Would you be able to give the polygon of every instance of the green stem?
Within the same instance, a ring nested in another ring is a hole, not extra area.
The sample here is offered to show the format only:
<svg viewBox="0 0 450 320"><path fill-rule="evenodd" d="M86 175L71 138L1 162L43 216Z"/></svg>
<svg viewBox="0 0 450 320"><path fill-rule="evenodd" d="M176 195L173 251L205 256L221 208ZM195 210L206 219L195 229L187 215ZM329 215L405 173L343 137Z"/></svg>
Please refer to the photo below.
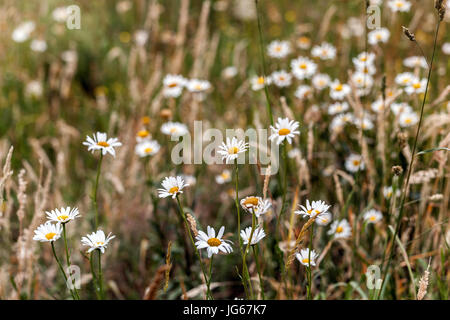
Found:
<svg viewBox="0 0 450 320"><path fill-rule="evenodd" d="M54 241L51 241L51 245L53 254L58 265L62 273L65 280L66 285L67 285L67 281L68 279L63 267L58 257L57 256L54 245ZM74 294L72 290L69 289L71 294L74 300L75 299L76 299Z"/></svg>
<svg viewBox="0 0 450 320"><path fill-rule="evenodd" d="M249 239L242 257L243 261L243 276L244 274L248 283L250 291L250 296L253 297L253 291L250 277L248 269L246 262L246 259L252 240L255 229L256 223L256 216L252 211L252 227Z"/></svg>
<svg viewBox="0 0 450 320"><path fill-rule="evenodd" d="M93 256L95 251L92 251L90 255L90 260L89 258L91 271L93 277L93 281L95 289L95 293L97 297L98 300L101 300L99 285L98 278L95 272L94 265Z"/></svg>
<svg viewBox="0 0 450 320"><path fill-rule="evenodd" d="M314 226L314 222L311 226L310 237L309 247L308 258L308 271L309 269L308 276L308 293L307 298L308 300L312 300L312 287L311 272L312 274L311 267L311 255L313 238Z"/></svg>
<svg viewBox="0 0 450 320"><path fill-rule="evenodd" d="M264 286L263 279L260 267L259 258L257 251L257 247L258 246L254 245L252 247L256 265L257 270L259 278L261 294L262 300L265 300Z"/></svg>
<svg viewBox="0 0 450 320"><path fill-rule="evenodd" d="M98 281L99 285L100 295L102 300L104 300L105 296L104 294L103 283L103 277L101 261L101 253L100 249L96 249L98 252L98 261L99 277Z"/></svg>
<svg viewBox="0 0 450 320"><path fill-rule="evenodd" d="M97 193L99 180L101 169L102 162L103 158L103 153L100 154L100 159L98 163L97 171L96 180L94 187L93 194L93 198L95 210L95 229L99 228L98 227L99 217L97 201Z"/></svg>
<svg viewBox="0 0 450 320"><path fill-rule="evenodd" d="M280 221L281 223L283 213L284 213L286 205L287 185L287 171L288 166L287 153L287 142L285 142L282 147L283 149L282 155L284 168L283 169L283 187L282 204L280 212L277 219L276 228L276 233L278 232L278 228Z"/></svg>
<svg viewBox="0 0 450 320"><path fill-rule="evenodd" d="M67 267L69 268L71 265L70 259L70 255L68 247L66 234L66 230L65 223L62 224L63 228L63 235L65 247L66 257ZM77 290L75 286L74 285L74 290L73 290L77 299L79 300L80 298ZM72 283L73 285L73 280Z"/></svg>

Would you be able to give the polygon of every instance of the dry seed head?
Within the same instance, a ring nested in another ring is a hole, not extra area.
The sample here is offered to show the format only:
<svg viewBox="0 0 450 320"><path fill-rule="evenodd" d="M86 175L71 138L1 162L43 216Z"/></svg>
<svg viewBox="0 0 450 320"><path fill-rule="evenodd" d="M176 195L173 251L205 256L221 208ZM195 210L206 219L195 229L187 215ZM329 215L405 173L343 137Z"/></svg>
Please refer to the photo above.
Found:
<svg viewBox="0 0 450 320"><path fill-rule="evenodd" d="M435 7L438 13L440 21L442 21L444 18L446 11L446 6L443 0L435 0Z"/></svg>
<svg viewBox="0 0 450 320"><path fill-rule="evenodd" d="M415 42L416 40L415 35L409 31L409 29L403 26L402 27L403 31L406 37L411 41Z"/></svg>
<svg viewBox="0 0 450 320"><path fill-rule="evenodd" d="M192 215L188 213L186 216L187 219L189 223L191 229L195 236L199 235L198 234L198 231L196 226L196 222L195 218Z"/></svg>
<svg viewBox="0 0 450 320"><path fill-rule="evenodd" d="M400 166L393 166L391 170L392 170L392 173L396 176L398 176L402 174L403 172L403 168Z"/></svg>

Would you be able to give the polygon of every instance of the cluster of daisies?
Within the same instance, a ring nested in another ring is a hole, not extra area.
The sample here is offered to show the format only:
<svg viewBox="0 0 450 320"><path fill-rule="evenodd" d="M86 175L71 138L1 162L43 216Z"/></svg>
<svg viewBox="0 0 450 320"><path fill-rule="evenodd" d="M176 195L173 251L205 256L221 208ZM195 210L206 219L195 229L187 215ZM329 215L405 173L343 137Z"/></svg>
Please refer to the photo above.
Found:
<svg viewBox="0 0 450 320"><path fill-rule="evenodd" d="M168 74L164 77L163 82L163 95L168 98L178 98L182 93L185 87L189 92L194 93L204 93L211 88L211 84L208 80L192 79L187 79L181 75Z"/></svg>

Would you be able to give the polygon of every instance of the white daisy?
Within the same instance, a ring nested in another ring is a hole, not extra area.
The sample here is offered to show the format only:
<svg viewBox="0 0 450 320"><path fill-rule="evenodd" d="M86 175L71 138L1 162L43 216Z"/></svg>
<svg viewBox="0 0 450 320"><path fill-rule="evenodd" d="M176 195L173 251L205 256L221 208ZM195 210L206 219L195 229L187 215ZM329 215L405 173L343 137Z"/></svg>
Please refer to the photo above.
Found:
<svg viewBox="0 0 450 320"><path fill-rule="evenodd" d="M367 95L366 91L367 91L372 87L374 82L372 77L370 75L359 72L354 72L356 73L353 73L351 78L352 82L358 90L358 94L361 96L362 95Z"/></svg>
<svg viewBox="0 0 450 320"><path fill-rule="evenodd" d="M308 58L304 57L299 57L296 59L292 60L290 65L291 65L292 72L295 77L300 80L307 79L314 75L315 74L317 69L317 65L313 61Z"/></svg>
<svg viewBox="0 0 450 320"><path fill-rule="evenodd" d="M238 158L240 154L246 152L248 147L248 143L247 142L246 144L244 140L239 140L235 137L234 136L231 140L227 136L226 143L222 141L222 144L217 151L221 156L222 154L222 160L226 160L227 164Z"/></svg>
<svg viewBox="0 0 450 320"><path fill-rule="evenodd" d="M312 95L312 89L310 86L306 85L299 85L294 94L295 97L301 100L304 100L310 98Z"/></svg>
<svg viewBox="0 0 450 320"><path fill-rule="evenodd" d="M368 33L368 43L371 45L375 45L379 43L386 43L388 40L390 36L390 32L388 29L384 28L378 28L380 29L376 29Z"/></svg>
<svg viewBox="0 0 450 320"><path fill-rule="evenodd" d="M335 102L328 107L328 114L330 115L334 115L348 110L349 108L349 106L347 102Z"/></svg>
<svg viewBox="0 0 450 320"><path fill-rule="evenodd" d="M329 224L331 222L332 218L332 217L331 213L327 212L325 212L320 214L316 217L316 218L315 222L319 225L321 226L325 226Z"/></svg>
<svg viewBox="0 0 450 320"><path fill-rule="evenodd" d="M377 113L382 112L384 109L384 104L385 104L383 100L382 99L378 99L372 103L371 106L372 111L376 112Z"/></svg>
<svg viewBox="0 0 450 320"><path fill-rule="evenodd" d="M164 77L163 82L163 95L166 97L171 97L176 98L180 96L187 81L183 76L179 75L178 75L169 74Z"/></svg>
<svg viewBox="0 0 450 320"><path fill-rule="evenodd" d="M292 81L292 75L289 73L283 70L279 70L281 71L276 71L271 74L270 77L270 78L274 84L278 87L287 87L291 85Z"/></svg>
<svg viewBox="0 0 450 320"><path fill-rule="evenodd" d="M11 37L12 37L13 41L20 43L27 41L29 39L30 35L35 29L35 23L32 21L28 21L24 22L14 29L14 30Z"/></svg>
<svg viewBox="0 0 450 320"><path fill-rule="evenodd" d="M271 203L269 199L263 199L260 197L253 196L249 196L242 199L241 198L240 204L242 208L246 211L255 214L257 218L258 217L268 212L271 207Z"/></svg>
<svg viewBox="0 0 450 320"><path fill-rule="evenodd" d="M400 114L399 121L399 125L402 127L409 127L414 125L418 123L419 119L418 115L414 112L407 112L409 113L404 112Z"/></svg>
<svg viewBox="0 0 450 320"><path fill-rule="evenodd" d="M297 46L301 49L306 50L310 48L311 44L311 39L305 36L300 36L296 41Z"/></svg>
<svg viewBox="0 0 450 320"><path fill-rule="evenodd" d="M351 235L351 227L347 220L345 219L338 221L334 221L331 226L329 231L328 232L329 235L334 235L334 238L338 239L339 238L349 238Z"/></svg>
<svg viewBox="0 0 450 320"><path fill-rule="evenodd" d="M328 209L332 206L331 205L327 205L324 201L321 200L309 202L309 200L306 201L306 206L300 205L299 204L300 210L297 210L293 212L296 214L301 215L308 218L321 216L319 215L323 214L328 213Z"/></svg>
<svg viewBox="0 0 450 320"><path fill-rule="evenodd" d="M385 198L386 199L390 199L392 197L393 193L393 187L391 186L385 186L383 189L383 194ZM398 188L396 191L396 197L399 197L401 194L401 192Z"/></svg>
<svg viewBox="0 0 450 320"><path fill-rule="evenodd" d="M121 146L122 144L123 143L119 142L117 138L107 138L107 134L105 133L97 132L95 135L94 133L92 138L88 136L87 135L86 141L82 144L88 146L88 151L92 151L93 154L97 149L101 151L102 155L106 155L104 154L109 153L114 157L115 157L115 148Z"/></svg>
<svg viewBox="0 0 450 320"><path fill-rule="evenodd" d="M336 79L330 85L330 97L335 100L342 100L346 97L345 96L349 94L351 90L350 86L348 84L344 84L340 82L340 81Z"/></svg>
<svg viewBox="0 0 450 320"><path fill-rule="evenodd" d="M390 0L387 2L387 6L394 12L406 12L410 11L411 5L412 4L408 1L404 0Z"/></svg>
<svg viewBox="0 0 450 320"><path fill-rule="evenodd" d="M402 86L407 86L417 81L418 81L418 79L413 73L409 72L399 73L395 78L395 83Z"/></svg>
<svg viewBox="0 0 450 320"><path fill-rule="evenodd" d="M169 121L169 122L164 123L161 127L161 132L172 137L178 137L186 135L188 133L188 129L186 125L182 123Z"/></svg>
<svg viewBox="0 0 450 320"><path fill-rule="evenodd" d="M427 69L428 67L428 65L426 59L422 56L412 56L404 59L403 64L405 66L411 68L418 68L416 67Z"/></svg>
<svg viewBox="0 0 450 320"><path fill-rule="evenodd" d="M417 77L417 79L409 84L405 89L405 92L409 95L413 94L417 94L424 93L426 89L427 81L428 80L424 78L420 80Z"/></svg>
<svg viewBox="0 0 450 320"><path fill-rule="evenodd" d="M347 170L348 171L353 173L358 171L360 170L364 170L365 166L361 155L353 154L352 154L346 159L345 163L345 167Z"/></svg>
<svg viewBox="0 0 450 320"><path fill-rule="evenodd" d="M86 237L82 237L81 241L82 245L88 246L90 247L87 252L88 253L89 253L97 249L102 253L104 253L110 240L111 240L116 237L110 233L109 233L107 237L106 237L104 232L101 230L97 230L97 231L87 235Z"/></svg>
<svg viewBox="0 0 450 320"><path fill-rule="evenodd" d="M305 248L307 249L301 249L300 253L296 253L296 255L295 255L298 261L302 264L309 267L314 266L316 266L315 260L318 256L318 254L313 250L309 251L309 248Z"/></svg>
<svg viewBox="0 0 450 320"><path fill-rule="evenodd" d="M336 56L336 48L332 45L330 43L324 42L320 45L312 47L311 53L313 57L317 57L321 59L322 60L331 60L335 58Z"/></svg>
<svg viewBox="0 0 450 320"><path fill-rule="evenodd" d="M43 52L47 50L47 44L45 40L35 39L31 41L30 46L31 50L37 52Z"/></svg>
<svg viewBox="0 0 450 320"><path fill-rule="evenodd" d="M47 219L51 221L64 224L79 217L80 217L78 208L73 208L69 207L63 208L59 209L55 209L50 211L50 212L46 211Z"/></svg>
<svg viewBox="0 0 450 320"><path fill-rule="evenodd" d="M154 140L144 140L136 145L135 148L135 153L140 157L152 156L158 152L160 148L160 146L158 142Z"/></svg>
<svg viewBox="0 0 450 320"><path fill-rule="evenodd" d="M331 79L329 75L327 74L318 74L314 75L311 81L314 88L318 90L322 90L329 86Z"/></svg>
<svg viewBox="0 0 450 320"><path fill-rule="evenodd" d="M270 126L273 134L268 138L273 141L275 138L278 145L286 139L289 144L291 144L292 140L295 136L300 134L300 131L296 130L299 126L299 122L294 120L290 120L287 118L278 118L277 122L274 127Z"/></svg>
<svg viewBox="0 0 450 320"><path fill-rule="evenodd" d="M238 69L234 66L229 66L223 69L221 74L223 78L228 79L234 78L238 73Z"/></svg>
<svg viewBox="0 0 450 320"><path fill-rule="evenodd" d="M181 175L181 176L184 180L186 183L186 185L193 186L195 185L197 180L195 176L191 175Z"/></svg>
<svg viewBox="0 0 450 320"><path fill-rule="evenodd" d="M52 12L52 18L57 22L61 22L59 23L66 22L69 16L69 12L68 7L63 6L55 8Z"/></svg>
<svg viewBox="0 0 450 320"><path fill-rule="evenodd" d="M263 89L265 85L270 85L271 81L271 78L269 77L264 78L263 76L255 76L257 77L252 77L250 81L251 83L251 87L253 91L257 91Z"/></svg>
<svg viewBox="0 0 450 320"><path fill-rule="evenodd" d="M52 242L60 238L62 232L62 228L61 224L53 224L49 221L45 222L47 223L42 224L34 231L35 235L34 234L33 240L43 242Z"/></svg>
<svg viewBox="0 0 450 320"><path fill-rule="evenodd" d="M352 59L353 62L355 66L358 70L362 69L369 65L371 65L374 63L375 59L375 54L373 53L362 52L356 57Z"/></svg>
<svg viewBox="0 0 450 320"><path fill-rule="evenodd" d="M374 124L371 119L366 116L361 120L360 118L355 118L353 121L353 122L358 128L362 128L364 130L371 130L374 128Z"/></svg>
<svg viewBox="0 0 450 320"><path fill-rule="evenodd" d="M450 55L450 42L447 42L442 45L442 50L444 54L449 55ZM449 9L450 11L450 8Z"/></svg>
<svg viewBox="0 0 450 320"><path fill-rule="evenodd" d="M196 93L201 92L203 92L211 88L211 86L210 82L206 80L192 79L188 81L186 86L188 90L188 91Z"/></svg>
<svg viewBox="0 0 450 320"><path fill-rule="evenodd" d="M171 196L174 200L175 199L177 195L183 193L182 189L190 185L186 184L183 178L181 176L171 177L173 176L169 177L165 177L161 184L163 188L158 188L159 197L162 198L170 197Z"/></svg>
<svg viewBox="0 0 450 320"><path fill-rule="evenodd" d="M380 221L383 217L382 213L378 210L374 209L370 209L372 210L368 210L364 215L363 218L366 223L376 223Z"/></svg>
<svg viewBox="0 0 450 320"><path fill-rule="evenodd" d="M209 259L214 254L218 254L220 250L220 252L227 254L232 252L233 250L230 244L232 241L222 239L224 232L225 228L223 225L220 229L216 237L215 231L212 227L208 226L207 229L207 235L204 231L199 231L198 235L196 236L196 240L195 244L197 249L201 249L206 248Z"/></svg>
<svg viewBox="0 0 450 320"><path fill-rule="evenodd" d="M278 41L276 40L271 42L268 46L268 53L269 57L276 58L280 59L286 57L291 51L291 47L289 42L287 41Z"/></svg>
<svg viewBox="0 0 450 320"><path fill-rule="evenodd" d="M139 130L136 135L136 140L137 142L141 142L149 140L151 136L150 132L146 129L144 128L140 130Z"/></svg>
<svg viewBox="0 0 450 320"><path fill-rule="evenodd" d="M231 181L231 171L227 169L225 169L221 174L216 176L215 179L218 184L223 184Z"/></svg>
<svg viewBox="0 0 450 320"><path fill-rule="evenodd" d="M41 82L36 80L31 80L33 81L28 82L25 89L25 92L27 96L38 98L42 96L43 92L43 88Z"/></svg>
<svg viewBox="0 0 450 320"><path fill-rule="evenodd" d="M413 112L413 111L412 107L408 104L404 102L400 103L392 103L391 105L391 109L392 111L396 116L401 114L404 113L408 113Z"/></svg>
<svg viewBox="0 0 450 320"><path fill-rule="evenodd" d="M149 33L145 30L137 30L134 34L134 39L137 45L141 47L145 46L149 37Z"/></svg>
<svg viewBox="0 0 450 320"><path fill-rule="evenodd" d="M253 245L257 244L257 243L263 239L266 235L263 229L264 228L258 227L253 232L250 244ZM243 240L243 244L246 245L248 244L250 238L252 227L248 227L244 230L241 230L240 235Z"/></svg>

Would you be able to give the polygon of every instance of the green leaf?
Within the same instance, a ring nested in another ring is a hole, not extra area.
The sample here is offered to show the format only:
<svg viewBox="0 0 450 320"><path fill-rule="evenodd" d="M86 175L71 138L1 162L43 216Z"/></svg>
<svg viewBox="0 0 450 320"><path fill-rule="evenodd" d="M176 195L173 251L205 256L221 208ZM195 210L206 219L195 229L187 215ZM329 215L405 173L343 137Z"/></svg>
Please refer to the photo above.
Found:
<svg viewBox="0 0 450 320"><path fill-rule="evenodd" d="M438 148L434 148L418 152L416 155L420 155L432 152L439 151L450 151L450 148L442 147L436 147Z"/></svg>

